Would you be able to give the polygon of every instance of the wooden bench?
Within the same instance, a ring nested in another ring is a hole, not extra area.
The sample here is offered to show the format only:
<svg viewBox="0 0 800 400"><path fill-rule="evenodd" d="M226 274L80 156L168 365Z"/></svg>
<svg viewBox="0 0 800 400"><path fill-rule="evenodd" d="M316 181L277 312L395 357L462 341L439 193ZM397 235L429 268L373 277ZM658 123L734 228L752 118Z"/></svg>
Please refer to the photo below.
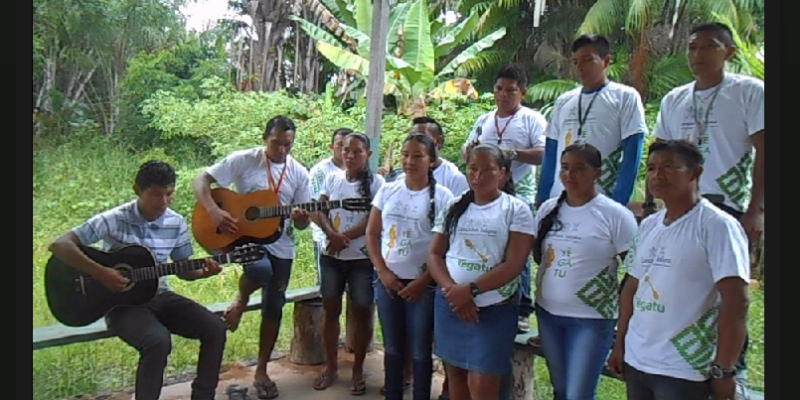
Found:
<svg viewBox="0 0 800 400"><path fill-rule="evenodd" d="M533 328L529 332L517 335L515 339L514 354L512 358L514 362L514 366L512 388L512 400L533 400L533 356L544 357L543 347L529 343L530 338L538 335L538 331ZM764 400L764 393L748 388L747 389L751 400ZM619 379L605 365L601 374L604 376Z"/></svg>
<svg viewBox="0 0 800 400"><path fill-rule="evenodd" d="M83 327L68 327L60 324L33 329L33 350L84 342L107 338L116 336L107 329L104 318L94 323ZM295 303L320 297L319 286L310 287L291 290L286 291L286 303ZM261 295L251 296L245 311L259 310L261 306ZM208 305L207 308L216 314L221 315L231 303L229 302Z"/></svg>

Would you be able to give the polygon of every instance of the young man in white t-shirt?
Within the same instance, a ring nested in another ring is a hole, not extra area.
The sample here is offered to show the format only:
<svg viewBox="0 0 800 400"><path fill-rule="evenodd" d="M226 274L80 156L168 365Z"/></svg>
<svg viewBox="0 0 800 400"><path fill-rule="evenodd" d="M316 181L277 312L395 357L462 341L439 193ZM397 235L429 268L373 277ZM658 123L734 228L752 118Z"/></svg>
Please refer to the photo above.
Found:
<svg viewBox="0 0 800 400"><path fill-rule="evenodd" d="M672 90L663 98L654 133L657 140L674 139L684 139L696 144L704 156L704 172L699 181L700 194L741 222L748 237L751 250L751 270L758 267L760 259L760 238L763 231L764 195L764 82L756 78L724 72L725 62L733 56L736 50L731 30L725 25L718 23L706 23L695 26L691 31L688 48L688 59L696 81ZM747 341L737 367L742 379L746 378L745 354L748 346ZM644 205L644 215L655 213L655 205L649 192Z"/></svg>
<svg viewBox="0 0 800 400"><path fill-rule="evenodd" d="M221 187L227 187L234 183L237 192L244 194L262 190L271 190L277 194L282 205L305 203L311 200L308 172L299 162L289 155L294 143L296 128L292 120L284 116L276 116L269 120L263 135L264 146L234 152L199 175L194 182L195 195L222 232L236 232L238 223L231 215L216 204L211 196L211 184L216 183ZM236 330L251 294L260 288L262 292L262 318L259 342L259 354L254 383L259 398L272 399L278 396L277 386L268 376L267 365L278 334L288 284L295 251L291 229L306 229L310 222L308 212L295 207L291 217L285 220L281 236L276 241L265 246L268 255L263 259L245 268L239 284L239 294L223 315L231 331Z"/></svg>
<svg viewBox="0 0 800 400"><path fill-rule="evenodd" d="M354 130L347 128L339 128L334 131L331 138L331 143L329 146L332 155L322 160L312 167L309 173L311 199L318 200L327 176L331 173L344 170L343 149L344 138ZM319 260L322 245L326 237L323 231L312 221L311 226L313 239L315 243L314 252L316 264L317 262L318 282L320 269Z"/></svg>
<svg viewBox="0 0 800 400"><path fill-rule="evenodd" d="M542 114L522 105L522 100L526 94L528 81L526 72L517 65L509 64L498 71L494 88L494 95L497 105L496 109L479 117L474 126L462 149L462 157L466 160L470 149L479 143L485 142L495 144L505 151L512 159L512 177L517 197L526 202L533 212L534 197L536 189L535 175L536 171L534 166L541 164L545 149L545 131L548 123ZM526 332L530 329L529 318L534 310L530 287L531 278L529 261L527 261L521 277L521 287L522 297L520 305L519 332Z"/></svg>
<svg viewBox="0 0 800 400"><path fill-rule="evenodd" d="M546 132L547 139L540 184L536 196L537 207L549 198L558 198L565 187L557 177L561 168L558 159L565 148L573 143L586 142L599 149L603 158L602 174L598 182L601 192L624 206L628 205L634 186L639 168L644 136L648 132L641 97L635 88L607 80L607 70L611 61L610 44L603 35L583 35L572 43L572 69L581 86L562 95L556 100Z"/></svg>
<svg viewBox="0 0 800 400"><path fill-rule="evenodd" d="M437 160L433 166L433 174L437 183L449 189L455 197L470 189L466 177L458 168L455 164L441 157L440 152L444 142L444 131L440 124L435 119L428 117L418 117L413 120L413 126L409 133L420 132L426 133L434 142L436 146ZM387 174L387 182L405 179L405 173L401 173L390 178Z"/></svg>
<svg viewBox="0 0 800 400"><path fill-rule="evenodd" d="M700 196L697 183L704 172L701 153L693 144L681 139L655 143L651 146L647 164L647 184L653 195L664 201L667 208L643 220L626 261L629 276L621 294L618 332L613 352L609 359L609 367L626 381L628 400L673 400L741 399L742 386L737 384L735 366L745 340L748 307L749 257L744 229L734 218Z"/></svg>

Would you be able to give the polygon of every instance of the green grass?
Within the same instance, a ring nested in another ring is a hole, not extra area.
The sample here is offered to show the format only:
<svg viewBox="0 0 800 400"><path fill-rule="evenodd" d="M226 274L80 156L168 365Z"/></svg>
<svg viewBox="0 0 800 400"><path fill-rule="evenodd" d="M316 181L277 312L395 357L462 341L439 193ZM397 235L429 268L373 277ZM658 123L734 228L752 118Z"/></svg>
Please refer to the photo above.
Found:
<svg viewBox="0 0 800 400"><path fill-rule="evenodd" d="M133 155L121 150L108 140L76 138L67 143L45 140L37 142L34 147L33 180L33 328L57 323L48 310L42 285L43 267L50 254L46 248L58 235L81 223L90 216L134 198L132 183L137 166L149 158L165 159L177 168L179 176L176 197L172 208L183 215L190 215L194 200L191 190L191 179L212 160L201 160L191 156L178 157L157 149L146 153ZM117 338L33 351L33 375L37 383L33 388L33 400L61 398L81 394L133 387L138 353ZM230 301L235 295L241 266L227 266L219 276L193 283L170 278L172 289L203 304ZM763 289L753 292L749 323L751 344L748 360L750 367L750 383L757 388L763 388L764 340L764 302ZM224 359L226 363L257 357L259 313L251 312L245 314L237 332L229 334ZM293 268L290 289L315 285L316 277L310 233L307 229L297 234L297 257ZM174 336L173 349L167 369L168 376L195 370L199 343ZM544 359L536 360L535 390L538 399L551 399L552 395ZM619 381L602 377L597 397L604 400L624 399L624 388ZM292 333L292 305L285 307L277 349L288 350ZM195 243L196 257L205 254ZM382 340L377 326L376 341Z"/></svg>

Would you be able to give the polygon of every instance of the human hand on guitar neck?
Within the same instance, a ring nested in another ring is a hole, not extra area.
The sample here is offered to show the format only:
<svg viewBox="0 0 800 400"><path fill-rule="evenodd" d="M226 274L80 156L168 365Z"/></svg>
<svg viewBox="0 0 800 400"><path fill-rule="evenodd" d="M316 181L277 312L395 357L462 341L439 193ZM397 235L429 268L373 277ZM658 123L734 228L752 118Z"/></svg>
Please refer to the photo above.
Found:
<svg viewBox="0 0 800 400"><path fill-rule="evenodd" d="M299 229L303 229L307 227L310 222L310 218L309 220L310 215L308 211L302 209L297 207L295 207L292 212L292 216L291 217L294 222L295 227Z"/></svg>
<svg viewBox="0 0 800 400"><path fill-rule="evenodd" d="M183 275L177 275L183 279L189 281L207 278L218 274L222 272L222 268L220 264L215 260L211 258L205 258L203 268L192 271L187 274Z"/></svg>

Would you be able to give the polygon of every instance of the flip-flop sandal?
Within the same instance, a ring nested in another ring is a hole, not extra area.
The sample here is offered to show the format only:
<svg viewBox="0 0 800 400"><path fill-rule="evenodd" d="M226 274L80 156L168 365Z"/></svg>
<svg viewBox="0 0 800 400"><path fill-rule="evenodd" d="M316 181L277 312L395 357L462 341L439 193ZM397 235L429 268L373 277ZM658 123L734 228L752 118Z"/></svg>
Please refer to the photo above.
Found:
<svg viewBox="0 0 800 400"><path fill-rule="evenodd" d="M272 381L267 382L259 381L252 383L257 391L257 395L259 399L272 399L277 398L279 394L276 383Z"/></svg>
<svg viewBox="0 0 800 400"><path fill-rule="evenodd" d="M403 391L405 391L412 387L412 382L406 381L404 381L403 386ZM381 388L380 393L381 395L385 396L385 386Z"/></svg>
<svg viewBox="0 0 800 400"><path fill-rule="evenodd" d="M230 400L251 400L251 398L248 394L248 388L237 384L231 384L226 389L226 393L229 399Z"/></svg>
<svg viewBox="0 0 800 400"><path fill-rule="evenodd" d="M366 392L366 386L365 379L363 378L357 381L353 379L351 387L350 389L351 395L356 396L360 396L365 394Z"/></svg>
<svg viewBox="0 0 800 400"><path fill-rule="evenodd" d="M314 381L313 388L318 391L325 390L331 386L336 380L339 374L333 374L331 375L323 373Z"/></svg>

